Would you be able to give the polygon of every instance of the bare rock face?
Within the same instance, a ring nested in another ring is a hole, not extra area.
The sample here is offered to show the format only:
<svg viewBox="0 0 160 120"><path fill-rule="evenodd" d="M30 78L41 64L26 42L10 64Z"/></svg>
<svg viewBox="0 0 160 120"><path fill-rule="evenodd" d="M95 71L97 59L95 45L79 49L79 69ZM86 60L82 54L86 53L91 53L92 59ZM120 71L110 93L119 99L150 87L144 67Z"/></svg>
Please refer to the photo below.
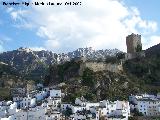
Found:
<svg viewBox="0 0 160 120"><path fill-rule="evenodd" d="M121 52L117 49L109 50L94 50L91 48L80 48L72 52L66 53L57 54L50 51L43 51L45 50L39 51L34 51L28 48L19 48L19 49L11 51L1 53L0 56L0 62L8 65L15 69L20 75L22 78L29 79L38 80L44 78L46 71L50 65L55 64L61 64L65 62L70 61L73 59L82 58L80 57L85 57L86 60L96 60L100 59L105 60L106 56L114 56L119 52Z"/></svg>

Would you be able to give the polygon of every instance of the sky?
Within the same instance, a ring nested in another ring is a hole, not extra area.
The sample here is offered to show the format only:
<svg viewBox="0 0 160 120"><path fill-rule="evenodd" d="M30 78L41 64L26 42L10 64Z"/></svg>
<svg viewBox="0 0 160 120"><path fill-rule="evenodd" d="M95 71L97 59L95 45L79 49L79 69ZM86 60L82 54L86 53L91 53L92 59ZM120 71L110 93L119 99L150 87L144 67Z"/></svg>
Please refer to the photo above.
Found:
<svg viewBox="0 0 160 120"><path fill-rule="evenodd" d="M132 33L139 34L142 36L143 49L146 49L156 44L160 43L160 16L158 15L158 11L160 3L160 0L23 0L23 2L35 3L36 2L44 2L45 5L39 5L30 4L28 7L23 4L17 6L13 5L3 5L3 2L9 3L14 2L12 1L22 3L22 0L0 0L0 52L8 51L16 49L20 47L25 47L29 48L33 50L47 50L59 53L72 51L78 48L91 47L98 50L101 49L112 49L116 48L122 51L126 52L126 36ZM56 4L58 2L62 3L62 5L46 5L49 1ZM72 5L65 5L65 2L71 2ZM74 2L79 2L78 5L73 5L73 1Z"/></svg>

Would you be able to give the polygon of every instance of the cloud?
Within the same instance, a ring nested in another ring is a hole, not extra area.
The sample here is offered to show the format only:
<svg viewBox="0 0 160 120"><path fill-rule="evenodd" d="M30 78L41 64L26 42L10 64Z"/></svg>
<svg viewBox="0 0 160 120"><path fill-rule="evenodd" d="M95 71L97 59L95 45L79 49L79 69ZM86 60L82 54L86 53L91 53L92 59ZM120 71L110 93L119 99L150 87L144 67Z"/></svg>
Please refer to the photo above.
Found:
<svg viewBox="0 0 160 120"><path fill-rule="evenodd" d="M157 27L157 23L155 21L143 20L140 15L140 13L137 8L133 7L131 7L131 11L129 16L130 17L126 19L125 18L124 23L127 27L129 31L139 33L144 35L150 33L156 32L158 28Z"/></svg>
<svg viewBox="0 0 160 120"><path fill-rule="evenodd" d="M20 29L22 28L25 29L31 29L35 27L33 22L32 24L32 21L30 22L29 18L28 18L31 11L29 10L20 8L18 9L12 7L8 7L6 10L7 13L9 13L11 18L14 22L13 26Z"/></svg>
<svg viewBox="0 0 160 120"><path fill-rule="evenodd" d="M12 40L11 38L5 35L1 34L0 35L0 52L3 52L4 50L4 49L3 45L8 42Z"/></svg>
<svg viewBox="0 0 160 120"><path fill-rule="evenodd" d="M12 17L15 21L19 19L19 20L24 21L24 27L27 22L30 23L30 26L34 25L36 29L35 34L45 40L44 48L57 52L65 52L73 50L80 47L87 47L91 46L97 49L117 48L121 50L126 51L125 38L127 35L132 33L132 32L141 34L146 35L151 34L157 31L157 23L154 21L150 21L142 19L140 12L136 7L127 7L123 1L119 0L100 0L102 1L94 0L81 0L81 5L77 6L65 6L64 4L61 6L37 6L33 5L31 9L27 10L18 10L10 12ZM58 0L46 0L51 2L55 2L60 1ZM70 2L70 0L60 0L63 3L67 1ZM32 0L33 3L37 0ZM39 2L43 1L44 0L39 0ZM80 1L76 0L74 1Z"/></svg>
<svg viewBox="0 0 160 120"><path fill-rule="evenodd" d="M148 39L143 38L144 44L144 49L146 49L155 45L160 44L160 35L158 36L154 36L156 35L149 37L148 38ZM144 39L145 39L145 40L144 41Z"/></svg>
<svg viewBox="0 0 160 120"><path fill-rule="evenodd" d="M17 11L11 11L11 14L10 12L12 19L14 19L16 22L18 20L22 20L22 16L24 15L25 11L19 10Z"/></svg>
<svg viewBox="0 0 160 120"><path fill-rule="evenodd" d="M4 47L3 49L2 45L0 45L0 53L4 51Z"/></svg>
<svg viewBox="0 0 160 120"><path fill-rule="evenodd" d="M47 40L45 44L45 46L49 49L54 49L52 48L57 49L60 47L59 41L55 40Z"/></svg>
<svg viewBox="0 0 160 120"><path fill-rule="evenodd" d="M4 43L12 40L13 39L5 35L1 34L0 35L0 44L4 44Z"/></svg>
<svg viewBox="0 0 160 120"><path fill-rule="evenodd" d="M2 45L4 43L0 40L0 53L4 51L4 50Z"/></svg>
<svg viewBox="0 0 160 120"><path fill-rule="evenodd" d="M41 47L28 47L32 50L34 51L38 51L47 50L45 48Z"/></svg>

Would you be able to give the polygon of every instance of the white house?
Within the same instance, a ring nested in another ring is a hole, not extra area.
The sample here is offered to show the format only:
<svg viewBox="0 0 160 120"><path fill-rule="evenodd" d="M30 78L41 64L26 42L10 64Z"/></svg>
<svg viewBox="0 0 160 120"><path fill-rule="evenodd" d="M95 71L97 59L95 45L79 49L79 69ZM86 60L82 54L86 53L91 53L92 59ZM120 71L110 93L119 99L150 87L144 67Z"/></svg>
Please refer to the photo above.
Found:
<svg viewBox="0 0 160 120"><path fill-rule="evenodd" d="M54 97L50 97L48 98L47 99L47 103L48 101L47 105L50 106L55 107L53 108L62 107L58 105L62 104L61 103L61 98L60 97L56 97L52 98Z"/></svg>
<svg viewBox="0 0 160 120"><path fill-rule="evenodd" d="M23 109L26 108L31 107L35 107L36 103L36 99L34 98L29 97L25 97L20 101L18 102L19 108Z"/></svg>
<svg viewBox="0 0 160 120"><path fill-rule="evenodd" d="M45 113L45 109L43 108L41 109L31 109L27 111L28 110L21 110L17 112L12 115L11 115L8 117L2 118L2 120L45 120L46 118Z"/></svg>
<svg viewBox="0 0 160 120"><path fill-rule="evenodd" d="M99 105L99 101L98 103L93 103L87 102L86 105L86 110L89 110L91 106L92 107L99 107L100 103Z"/></svg>
<svg viewBox="0 0 160 120"><path fill-rule="evenodd" d="M39 91L39 92L35 94L35 96L37 100L38 101L43 100L46 96L47 98L47 92L45 91Z"/></svg>
<svg viewBox="0 0 160 120"><path fill-rule="evenodd" d="M53 111L51 115L46 115L46 119L44 120L60 120L60 114L61 116L60 112L57 111Z"/></svg>
<svg viewBox="0 0 160 120"><path fill-rule="evenodd" d="M90 107L90 112L92 113L92 117L96 120L99 120L100 115L99 114L100 109L98 109L95 107Z"/></svg>
<svg viewBox="0 0 160 120"><path fill-rule="evenodd" d="M82 106L72 106L71 109L72 109L72 113L75 113L81 111L86 110L86 107Z"/></svg>
<svg viewBox="0 0 160 120"><path fill-rule="evenodd" d="M6 114L6 112L7 106L0 106L0 118L5 116Z"/></svg>
<svg viewBox="0 0 160 120"><path fill-rule="evenodd" d="M36 105L36 98L32 98L31 100L30 107L35 107Z"/></svg>
<svg viewBox="0 0 160 120"><path fill-rule="evenodd" d="M66 104L68 103L64 104L66 103L62 104L61 105L61 110L64 111L68 108L72 108L72 105L70 104Z"/></svg>
<svg viewBox="0 0 160 120"><path fill-rule="evenodd" d="M127 120L130 115L130 109L129 102L127 101L118 101L118 100L113 102L104 100L105 101L101 101L100 104L99 110L100 112L100 116L113 117L115 117L124 116Z"/></svg>
<svg viewBox="0 0 160 120"><path fill-rule="evenodd" d="M51 90L50 91L50 97L54 97L53 98L57 97L61 97L61 90L57 90L53 89Z"/></svg>
<svg viewBox="0 0 160 120"><path fill-rule="evenodd" d="M70 116L71 120L86 120L86 115L84 114L76 113Z"/></svg>
<svg viewBox="0 0 160 120"><path fill-rule="evenodd" d="M11 104L9 108L9 109L6 110L9 115L15 114L18 110L17 107L18 107L16 102L15 102Z"/></svg>
<svg viewBox="0 0 160 120"><path fill-rule="evenodd" d="M160 100L158 99L146 99L142 98L144 99L138 99L138 103L137 108L139 112L146 116L159 116L160 115L159 106L160 104Z"/></svg>
<svg viewBox="0 0 160 120"><path fill-rule="evenodd" d="M76 98L75 103L76 105L85 106L86 106L86 104L87 100L82 96L81 98Z"/></svg>
<svg viewBox="0 0 160 120"><path fill-rule="evenodd" d="M13 99L14 102L22 101L23 99L23 97L21 96L14 96Z"/></svg>
<svg viewBox="0 0 160 120"><path fill-rule="evenodd" d="M160 103L160 100L158 95L156 96L157 95L142 94L140 95L131 95L129 98L130 103L131 101L131 105L130 105L132 109L136 109L141 113L146 116L156 116L160 115L159 107Z"/></svg>
<svg viewBox="0 0 160 120"><path fill-rule="evenodd" d="M129 96L129 102L131 102L133 104L137 105L138 101L136 100L144 98L153 99L158 98L158 94L157 96L148 94L144 93L146 94L134 95Z"/></svg>

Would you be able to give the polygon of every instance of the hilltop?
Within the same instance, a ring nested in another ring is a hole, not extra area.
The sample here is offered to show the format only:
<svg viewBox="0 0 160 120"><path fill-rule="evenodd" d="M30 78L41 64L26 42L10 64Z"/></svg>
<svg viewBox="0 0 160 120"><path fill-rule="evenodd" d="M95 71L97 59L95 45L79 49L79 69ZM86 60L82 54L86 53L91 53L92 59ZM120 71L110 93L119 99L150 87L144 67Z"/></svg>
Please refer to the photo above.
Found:
<svg viewBox="0 0 160 120"><path fill-rule="evenodd" d="M34 51L30 49L24 48L20 48L16 50L5 52L0 54L1 67L1 86L6 89L6 86L11 87L18 81L26 84L26 81L32 80L38 83L41 82L46 86L54 86L59 87L68 95L65 99L66 101L73 100L77 97L84 95L87 99L95 101L103 99L109 99L113 100L117 99L127 99L127 95L146 92L151 93L155 93L160 92L160 80L160 75L159 77L160 69L160 58L157 51L157 46L154 46L144 52L146 52L146 57L136 58L128 60L124 60L125 54L117 49L111 50L93 50L90 48L81 48L69 53L65 54L58 54L48 51ZM11 86L11 80L13 84ZM10 81L9 83L6 81Z"/></svg>
<svg viewBox="0 0 160 120"><path fill-rule="evenodd" d="M4 52L0 54L0 62L2 62L5 64L6 64L19 73L19 76L22 78L30 80L31 79L37 81L38 83L40 79L43 79L46 73L49 66L53 64L61 64L67 61L71 61L73 59L79 58L83 56L88 60L96 60L103 59L103 61L106 57L107 56L114 56L119 52L121 52L117 49L109 50L94 50L91 48L80 48L72 52L66 53L57 54L50 51L44 51L46 50L38 51L34 51L28 48L22 48L22 47L16 50Z"/></svg>

